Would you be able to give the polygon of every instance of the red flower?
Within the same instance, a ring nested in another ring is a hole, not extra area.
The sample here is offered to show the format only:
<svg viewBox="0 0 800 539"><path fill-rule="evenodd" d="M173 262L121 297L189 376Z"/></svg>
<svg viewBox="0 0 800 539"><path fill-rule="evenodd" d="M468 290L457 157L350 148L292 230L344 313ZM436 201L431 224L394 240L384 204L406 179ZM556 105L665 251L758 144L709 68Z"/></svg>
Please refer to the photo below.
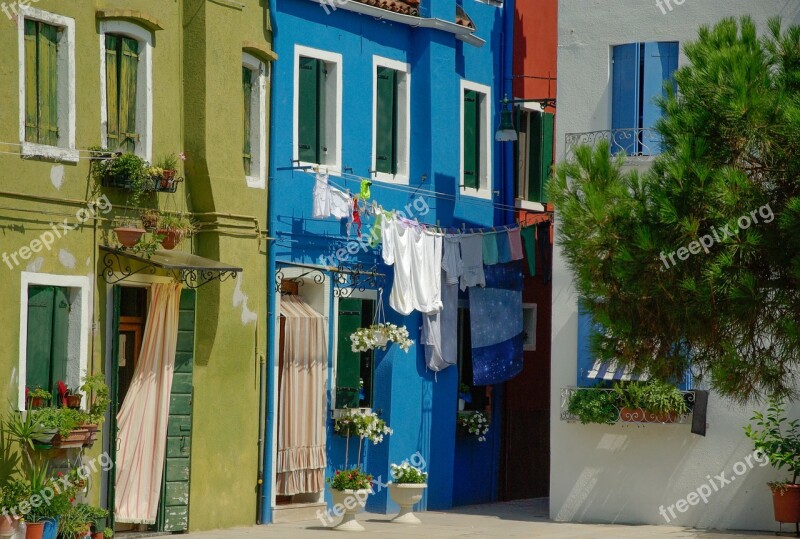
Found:
<svg viewBox="0 0 800 539"><path fill-rule="evenodd" d="M340 472L338 469L335 473L335 475L339 475L340 473Z"/></svg>
<svg viewBox="0 0 800 539"><path fill-rule="evenodd" d="M62 477L63 475L63 473L62 472L58 472L57 475L58 477Z"/></svg>
<svg viewBox="0 0 800 539"><path fill-rule="evenodd" d="M75 498L70 498L70 503L73 503L75 500Z"/></svg>

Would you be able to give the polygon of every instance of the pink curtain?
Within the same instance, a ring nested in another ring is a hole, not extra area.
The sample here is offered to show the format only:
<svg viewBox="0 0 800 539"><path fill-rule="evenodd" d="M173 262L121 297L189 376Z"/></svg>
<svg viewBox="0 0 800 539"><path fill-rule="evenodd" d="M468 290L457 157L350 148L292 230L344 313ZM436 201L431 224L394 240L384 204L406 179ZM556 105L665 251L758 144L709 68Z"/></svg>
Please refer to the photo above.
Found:
<svg viewBox="0 0 800 539"><path fill-rule="evenodd" d="M170 397L177 342L181 283L154 284L140 355L129 390L118 414L118 449L116 461L115 512L117 522L148 524L155 523L159 499L164 462Z"/></svg>
<svg viewBox="0 0 800 539"><path fill-rule="evenodd" d="M286 296L281 299L281 314L286 317L283 360L280 381L277 468L276 472L277 494L284 495L319 492L324 489L324 470L326 466L325 441L326 386L328 357L324 318L310 306L297 297Z"/></svg>

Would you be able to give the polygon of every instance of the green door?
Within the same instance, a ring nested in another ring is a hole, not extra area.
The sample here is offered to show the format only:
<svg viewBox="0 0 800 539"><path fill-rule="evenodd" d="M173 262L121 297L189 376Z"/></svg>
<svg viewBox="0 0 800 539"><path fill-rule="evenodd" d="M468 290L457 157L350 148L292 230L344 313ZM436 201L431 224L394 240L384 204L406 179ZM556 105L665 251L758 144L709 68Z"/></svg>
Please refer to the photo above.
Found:
<svg viewBox="0 0 800 539"><path fill-rule="evenodd" d="M184 289L181 293L179 327L174 374L170 399L165 466L156 524L158 531L169 532L186 531L188 527L190 455L192 427L192 383L194 352L195 330L196 290Z"/></svg>

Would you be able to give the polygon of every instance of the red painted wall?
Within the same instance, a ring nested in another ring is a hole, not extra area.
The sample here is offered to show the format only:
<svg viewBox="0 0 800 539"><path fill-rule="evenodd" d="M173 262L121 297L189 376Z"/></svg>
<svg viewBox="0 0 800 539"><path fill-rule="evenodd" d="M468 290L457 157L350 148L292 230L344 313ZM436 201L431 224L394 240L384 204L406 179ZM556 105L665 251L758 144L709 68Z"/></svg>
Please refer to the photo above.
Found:
<svg viewBox="0 0 800 539"><path fill-rule="evenodd" d="M520 75L555 78L557 73L558 17L558 0L516 0L513 71L515 76ZM535 99L556 97L556 80L523 79L515 79L513 89L515 98Z"/></svg>

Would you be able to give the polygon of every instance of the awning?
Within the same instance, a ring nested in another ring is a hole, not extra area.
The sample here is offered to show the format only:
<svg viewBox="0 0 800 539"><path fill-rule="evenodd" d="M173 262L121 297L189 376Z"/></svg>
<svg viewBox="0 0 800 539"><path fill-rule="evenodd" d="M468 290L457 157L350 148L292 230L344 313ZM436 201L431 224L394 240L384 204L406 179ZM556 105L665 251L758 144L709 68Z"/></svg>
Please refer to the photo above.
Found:
<svg viewBox="0 0 800 539"><path fill-rule="evenodd" d="M615 361L605 362L605 363L598 360L594 364L592 368L587 374L587 378L591 379L613 381L645 381L649 378L646 374L634 375L631 370L620 366Z"/></svg>
<svg viewBox="0 0 800 539"><path fill-rule="evenodd" d="M223 282L231 278L236 278L237 274L243 272L242 268L181 251L165 250L157 250L148 258L127 250L113 248L106 246L100 246L100 250L104 252L103 259L102 278L108 284L116 284L140 273L155 275L159 270L179 281L189 288L195 289L214 281Z"/></svg>

